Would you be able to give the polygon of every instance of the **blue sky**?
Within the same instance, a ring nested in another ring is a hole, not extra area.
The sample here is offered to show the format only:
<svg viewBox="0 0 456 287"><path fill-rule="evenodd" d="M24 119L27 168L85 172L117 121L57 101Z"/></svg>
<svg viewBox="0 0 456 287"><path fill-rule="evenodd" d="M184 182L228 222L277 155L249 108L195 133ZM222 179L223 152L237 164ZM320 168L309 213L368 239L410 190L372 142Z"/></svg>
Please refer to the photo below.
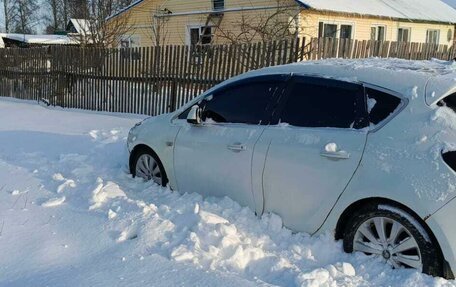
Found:
<svg viewBox="0 0 456 287"><path fill-rule="evenodd" d="M4 26L3 5L0 5L0 32L4 32ZM444 2L455 8L456 8L456 0L441 0ZM358 0L361 1L370 1L368 0ZM44 24L40 26L44 27ZM1 0L0 0L0 4L1 2L3 4ZM439 0L434 0L437 1ZM42 31L37 31L40 32ZM187 1L189 0L185 0ZM41 29L43 29L42 27Z"/></svg>

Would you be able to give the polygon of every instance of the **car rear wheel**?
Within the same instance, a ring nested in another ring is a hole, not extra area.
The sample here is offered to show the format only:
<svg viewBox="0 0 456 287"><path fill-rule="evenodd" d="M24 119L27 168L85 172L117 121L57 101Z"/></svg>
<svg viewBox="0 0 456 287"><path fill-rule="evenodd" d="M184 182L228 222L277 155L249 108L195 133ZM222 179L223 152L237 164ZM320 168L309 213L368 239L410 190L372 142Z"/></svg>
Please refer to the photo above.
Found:
<svg viewBox="0 0 456 287"><path fill-rule="evenodd" d="M135 165L133 171L133 176L142 178L147 181L153 180L157 184L162 186L166 186L168 180L165 171L161 162L155 154L148 150L144 150L137 153L134 160Z"/></svg>
<svg viewBox="0 0 456 287"><path fill-rule="evenodd" d="M439 252L439 248L435 244L422 224L411 215L405 211L397 207L384 205L376 205L361 209L354 214L348 222L345 229L343 245L345 251L349 253L356 252L362 252L368 255L376 256L382 259L384 263L389 265L396 269L403 268L412 268L425 273L435 276L442 276L443 272L442 263L443 261Z"/></svg>

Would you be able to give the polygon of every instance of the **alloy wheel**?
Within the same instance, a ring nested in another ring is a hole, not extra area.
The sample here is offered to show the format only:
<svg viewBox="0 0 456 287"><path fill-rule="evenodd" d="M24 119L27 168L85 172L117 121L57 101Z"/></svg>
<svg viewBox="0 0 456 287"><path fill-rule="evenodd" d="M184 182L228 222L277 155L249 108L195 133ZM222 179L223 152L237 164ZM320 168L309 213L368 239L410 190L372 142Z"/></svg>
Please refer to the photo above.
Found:
<svg viewBox="0 0 456 287"><path fill-rule="evenodd" d="M385 217L374 217L365 221L358 227L353 240L353 250L365 253L379 256L386 262L395 268L413 268L422 271L423 267L422 258L418 243L411 233L400 223L393 219Z"/></svg>
<svg viewBox="0 0 456 287"><path fill-rule="evenodd" d="M162 175L159 164L157 162L151 155L147 154L142 154L138 159L136 165L136 176L140 177L146 180L147 181L152 180L156 183L160 185L162 185L163 182Z"/></svg>

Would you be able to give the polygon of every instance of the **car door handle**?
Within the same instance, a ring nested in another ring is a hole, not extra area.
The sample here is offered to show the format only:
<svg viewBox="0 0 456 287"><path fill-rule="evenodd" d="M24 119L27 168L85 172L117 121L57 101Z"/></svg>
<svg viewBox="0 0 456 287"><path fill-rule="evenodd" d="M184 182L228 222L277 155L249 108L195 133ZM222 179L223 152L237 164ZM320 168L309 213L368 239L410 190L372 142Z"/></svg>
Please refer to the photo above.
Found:
<svg viewBox="0 0 456 287"><path fill-rule="evenodd" d="M320 154L323 158L324 157L335 160L339 160L348 159L350 158L350 154L348 152L344 151L329 152L325 151Z"/></svg>
<svg viewBox="0 0 456 287"><path fill-rule="evenodd" d="M241 144L231 144L233 145L228 145L227 148L232 151L237 152L245 151L246 150L246 146Z"/></svg>

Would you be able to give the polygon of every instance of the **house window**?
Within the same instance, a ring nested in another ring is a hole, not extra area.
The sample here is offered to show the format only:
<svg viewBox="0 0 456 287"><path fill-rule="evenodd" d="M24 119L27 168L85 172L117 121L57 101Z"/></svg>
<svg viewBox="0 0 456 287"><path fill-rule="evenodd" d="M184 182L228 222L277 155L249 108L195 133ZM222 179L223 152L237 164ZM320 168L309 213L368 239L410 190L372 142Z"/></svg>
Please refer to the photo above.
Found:
<svg viewBox="0 0 456 287"><path fill-rule="evenodd" d="M397 41L400 42L409 42L410 40L411 29L409 28L398 28L398 34Z"/></svg>
<svg viewBox="0 0 456 287"><path fill-rule="evenodd" d="M120 48L129 48L131 46L131 42L129 38L127 39L121 39L120 42Z"/></svg>
<svg viewBox="0 0 456 287"><path fill-rule="evenodd" d="M341 25L340 28L340 38L343 39L351 39L352 31L352 26L350 25Z"/></svg>
<svg viewBox="0 0 456 287"><path fill-rule="evenodd" d="M190 45L199 45L197 44L207 45L212 43L212 37L213 39L212 31L212 27L208 26L205 27L203 26L199 27L195 27L189 28L189 33Z"/></svg>
<svg viewBox="0 0 456 287"><path fill-rule="evenodd" d="M373 26L375 27L371 27L371 40L380 41L384 41L385 39L385 30L386 30L385 26Z"/></svg>
<svg viewBox="0 0 456 287"><path fill-rule="evenodd" d="M122 37L120 40L119 46L121 50L120 54L123 59L132 60L140 60L142 55L138 52L127 48L133 48L138 47L140 46L140 42L139 37L135 36L129 36L127 37Z"/></svg>
<svg viewBox="0 0 456 287"><path fill-rule="evenodd" d="M347 39L351 39L352 37L353 26L348 24L332 24L321 22L319 22L319 38L323 37Z"/></svg>
<svg viewBox="0 0 456 287"><path fill-rule="evenodd" d="M433 44L437 44L439 43L440 31L441 30L427 30L426 35L426 43Z"/></svg>
<svg viewBox="0 0 456 287"><path fill-rule="evenodd" d="M223 0L212 0L213 8L213 10L217 11L224 10L225 6L225 1Z"/></svg>
<svg viewBox="0 0 456 287"><path fill-rule="evenodd" d="M319 29L319 36L322 37L327 37L336 38L337 36L337 25L335 24L325 24L322 22L320 22Z"/></svg>
<svg viewBox="0 0 456 287"><path fill-rule="evenodd" d="M140 42L138 37L133 36L130 36L126 37L122 37L119 44L120 48L129 48L138 47L140 46Z"/></svg>

